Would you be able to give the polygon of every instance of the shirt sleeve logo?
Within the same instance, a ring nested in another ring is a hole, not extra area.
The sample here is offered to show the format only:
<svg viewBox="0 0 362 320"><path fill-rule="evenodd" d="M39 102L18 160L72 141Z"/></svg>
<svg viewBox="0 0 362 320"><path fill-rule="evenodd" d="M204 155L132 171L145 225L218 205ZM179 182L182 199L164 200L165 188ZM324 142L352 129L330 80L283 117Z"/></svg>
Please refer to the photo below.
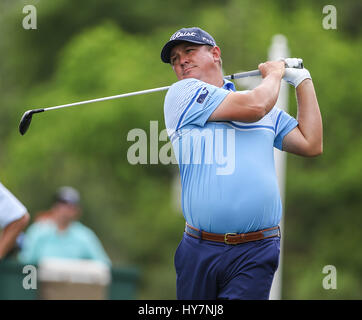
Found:
<svg viewBox="0 0 362 320"><path fill-rule="evenodd" d="M207 87L204 87L200 95L197 100L197 103L202 104L209 93L209 91L205 88Z"/></svg>

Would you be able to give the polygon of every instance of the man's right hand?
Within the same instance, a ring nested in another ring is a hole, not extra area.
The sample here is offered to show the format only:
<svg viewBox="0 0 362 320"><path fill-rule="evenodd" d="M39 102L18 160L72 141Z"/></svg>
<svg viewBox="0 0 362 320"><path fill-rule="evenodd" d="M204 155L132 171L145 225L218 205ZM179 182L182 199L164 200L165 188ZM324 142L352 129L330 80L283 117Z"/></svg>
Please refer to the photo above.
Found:
<svg viewBox="0 0 362 320"><path fill-rule="evenodd" d="M284 75L285 71L285 62L283 61L267 61L267 62L259 64L258 67L258 68L260 71L263 78L264 78L271 74L275 74L282 79Z"/></svg>
<svg viewBox="0 0 362 320"><path fill-rule="evenodd" d="M214 111L209 118L209 121L226 121L255 122L261 119L272 109L276 102L278 97L282 78L284 76L285 68L285 61L269 61L259 64L258 67L264 79L260 85L244 95L237 92L233 92L229 93L220 105Z"/></svg>
<svg viewBox="0 0 362 320"><path fill-rule="evenodd" d="M282 78L283 78L285 71L285 63L282 59L281 61L269 61L259 64L258 67L264 79L260 85L244 95L237 92L230 92L223 101L214 111L208 119L210 121L230 121L253 122L259 121L261 119L272 109L276 102L278 97Z"/></svg>

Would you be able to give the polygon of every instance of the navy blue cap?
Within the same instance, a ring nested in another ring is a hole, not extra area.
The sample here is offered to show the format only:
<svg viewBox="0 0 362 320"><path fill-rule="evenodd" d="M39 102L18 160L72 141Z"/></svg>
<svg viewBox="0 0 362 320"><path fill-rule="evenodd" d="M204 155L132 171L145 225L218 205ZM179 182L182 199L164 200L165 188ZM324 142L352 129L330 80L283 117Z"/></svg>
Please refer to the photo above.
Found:
<svg viewBox="0 0 362 320"><path fill-rule="evenodd" d="M216 42L210 34L203 30L197 27L190 28L183 28L177 31L172 35L170 39L164 46L161 52L161 60L166 63L170 63L170 54L173 47L180 43L185 41L200 44L208 45L212 46L216 46Z"/></svg>

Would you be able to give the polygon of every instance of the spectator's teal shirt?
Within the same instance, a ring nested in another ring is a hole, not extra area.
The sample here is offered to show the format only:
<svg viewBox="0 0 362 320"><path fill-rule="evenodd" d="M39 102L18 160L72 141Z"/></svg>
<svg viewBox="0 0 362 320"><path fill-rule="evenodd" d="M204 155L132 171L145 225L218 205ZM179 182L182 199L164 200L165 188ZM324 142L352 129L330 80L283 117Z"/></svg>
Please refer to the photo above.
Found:
<svg viewBox="0 0 362 320"><path fill-rule="evenodd" d="M19 255L20 262L26 264L38 264L41 259L50 257L55 258L84 259L89 259L103 262L110 266L111 262L94 232L79 222L73 222L66 230L62 231L58 230L56 224L50 221L45 221L43 222L36 222L29 227L26 233L22 250Z"/></svg>

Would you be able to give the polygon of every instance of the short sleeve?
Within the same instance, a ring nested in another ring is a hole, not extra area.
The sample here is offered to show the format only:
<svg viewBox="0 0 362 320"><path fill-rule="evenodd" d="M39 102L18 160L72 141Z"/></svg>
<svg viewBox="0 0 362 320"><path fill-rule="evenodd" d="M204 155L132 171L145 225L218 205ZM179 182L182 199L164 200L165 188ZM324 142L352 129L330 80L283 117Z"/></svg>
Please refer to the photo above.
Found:
<svg viewBox="0 0 362 320"><path fill-rule="evenodd" d="M298 125L298 121L293 117L284 111L278 108L273 108L272 113L271 111L274 124L275 133L274 146L280 150L282 150L282 144L284 137Z"/></svg>
<svg viewBox="0 0 362 320"><path fill-rule="evenodd" d="M186 125L194 125L203 127L212 113L231 91L215 86L193 78L182 80L172 85L168 91L165 98L164 111L166 126L169 136Z"/></svg>
<svg viewBox="0 0 362 320"><path fill-rule="evenodd" d="M0 183L0 228L5 228L9 224L19 219L24 216L27 210L21 202L8 190Z"/></svg>
<svg viewBox="0 0 362 320"><path fill-rule="evenodd" d="M37 264L42 256L41 255L42 250L44 245L51 234L55 232L56 227L54 223L46 221L36 222L29 226L25 234L24 241L22 248L18 255L18 259L21 263L28 264Z"/></svg>

